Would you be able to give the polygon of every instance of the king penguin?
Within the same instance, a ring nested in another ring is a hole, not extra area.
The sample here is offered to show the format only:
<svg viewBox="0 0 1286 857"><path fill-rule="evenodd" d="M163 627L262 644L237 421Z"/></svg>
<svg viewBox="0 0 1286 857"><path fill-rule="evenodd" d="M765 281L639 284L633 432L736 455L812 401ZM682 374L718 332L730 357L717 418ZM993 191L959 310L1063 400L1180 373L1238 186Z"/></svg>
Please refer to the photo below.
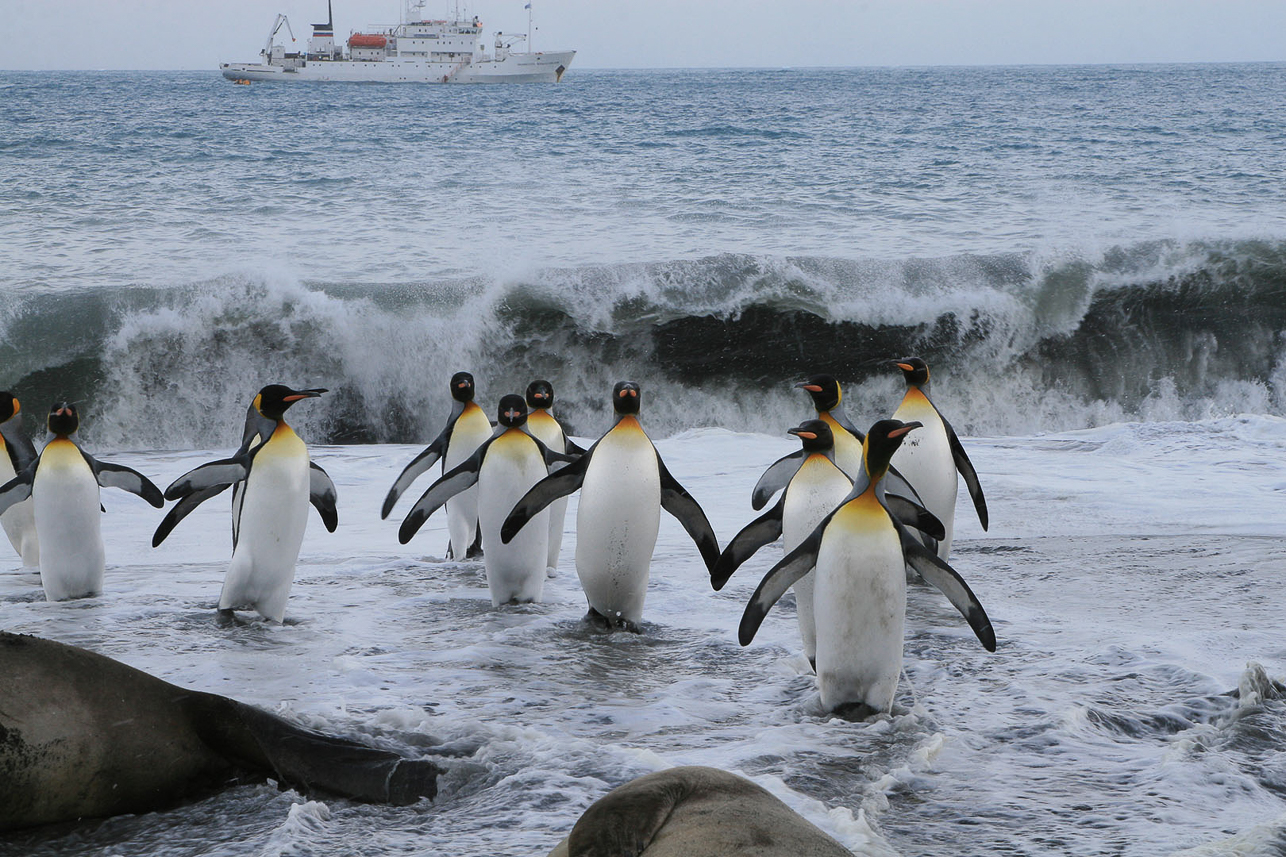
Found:
<svg viewBox="0 0 1286 857"><path fill-rule="evenodd" d="M733 573L760 548L782 537L785 554L791 552L848 495L853 482L835 462L832 430L826 422L815 418L787 431L801 440L802 449L779 460L771 466L780 470L779 476L786 479L785 490L777 504L745 527L728 544L711 574L711 583L715 590L721 590ZM813 615L813 576L811 571L794 584L798 617L805 653L811 663L815 663L816 639ZM934 539L942 534L942 525L931 513L908 500L888 493L885 499L893 513L906 525L927 531Z"/></svg>
<svg viewBox="0 0 1286 857"><path fill-rule="evenodd" d="M336 492L332 479L310 459L306 445L286 422L283 414L297 401L322 396L326 389L296 390L276 383L261 389L250 406L257 416L248 415L242 445L232 457L203 465L179 477L166 489L165 498L178 501L153 535L153 546L159 545L178 522L204 500L234 485L240 496L234 496L233 553L219 600L218 610L254 609L269 621L282 622L307 521L309 503L317 508L329 532L337 527Z"/></svg>
<svg viewBox="0 0 1286 857"><path fill-rule="evenodd" d="M538 380L531 383L526 390L526 403L529 409L527 426L530 433L553 451L571 455L579 455L586 452L567 437L561 425L551 412L554 399L553 386L547 380ZM568 500L564 497L554 501L549 507L549 531L547 565L550 569L557 568L565 524L565 517ZM550 466L551 471L561 468L564 464L557 462Z"/></svg>
<svg viewBox="0 0 1286 857"><path fill-rule="evenodd" d="M937 555L944 560L948 560L953 538L954 520L958 483L957 472L963 477L984 531L988 528L988 513L984 495L975 470L952 426L940 413L929 397L930 383L928 366L921 358L911 357L891 363L901 370L907 385L906 393L893 415L897 420L922 422L924 428L904 443L893 456L893 463L918 492L926 507L942 521L946 533L936 544ZM934 543L925 542L932 550Z"/></svg>
<svg viewBox="0 0 1286 857"><path fill-rule="evenodd" d="M467 459L446 473L425 491L401 525L398 538L405 545L434 511L458 494L477 485L477 508L482 535L483 559L493 606L511 602L540 602L546 575L548 529L547 513L543 512L521 538L502 542L499 537L502 522L516 501L548 474L551 462L572 460L565 455L549 448L532 434L527 426L528 414L524 397L512 394L502 397L499 404L498 425L492 437L479 446Z"/></svg>
<svg viewBox="0 0 1286 857"><path fill-rule="evenodd" d="M539 482L515 505L500 531L502 541L512 540L532 518L557 499L581 489L577 518L576 569L589 605L587 619L598 625L637 631L641 621L652 556L658 533L661 508L675 516L697 545L708 571L720 556L717 540L702 508L671 475L639 422L641 391L635 382L620 382L614 388L612 400L617 422L583 456Z"/></svg>
<svg viewBox="0 0 1286 857"><path fill-rule="evenodd" d="M9 392L0 392L0 441L4 454L0 456L0 484L7 483L36 459L36 452L32 441L22 429L19 400ZM35 568L39 566L39 540L36 532L32 500L28 499L12 506L0 516L0 522L13 546L21 558L24 567Z"/></svg>
<svg viewBox="0 0 1286 857"><path fill-rule="evenodd" d="M870 428L863 443L863 464L846 499L823 519L811 533L767 573L745 609L739 631L740 644L749 645L770 608L791 585L815 568L814 617L816 632L816 669L822 705L828 711L856 709L861 715L891 710L901 670L906 602L906 565L912 565L927 582L939 588L964 616L987 651L995 651L995 634L987 615L966 583L952 568L925 547L888 511L882 481L892 456L906 434L921 426L892 419L879 421Z"/></svg>
<svg viewBox="0 0 1286 857"><path fill-rule="evenodd" d="M80 424L77 409L70 403L54 404L46 422L51 437L38 456L12 479L0 487L0 514L25 499L31 497L38 540L42 546L39 563L42 586L49 602L97 595L101 593L106 557L101 534L99 486L120 488L137 495L159 509L163 504L160 490L149 479L131 468L98 460L80 448L74 438Z"/></svg>
<svg viewBox="0 0 1286 857"><path fill-rule="evenodd" d="M795 386L808 392L816 410L816 419L826 423L833 437L834 462L850 477L861 469L863 435L850 420L842 405L842 388L836 379L828 374L815 374ZM764 473L752 491L752 508L759 511L773 495L784 487L794 473L798 465L793 460L801 454L798 452L779 460ZM916 491L895 468L888 475L888 487L890 495L905 499L914 507L921 509L924 505ZM918 513L909 512L904 520L913 521ZM902 515L903 507L896 507L894 511Z"/></svg>
<svg viewBox="0 0 1286 857"><path fill-rule="evenodd" d="M386 519L401 496L416 478L441 459L444 474L469 458L478 447L492 436L493 426L482 409L475 402L474 376L467 372L458 372L451 379L450 388L453 404L446 425L436 439L406 466L389 490L381 510L381 519ZM476 557L481 550L478 528L477 489L471 488L451 498L447 505L449 541L447 557L461 559Z"/></svg>

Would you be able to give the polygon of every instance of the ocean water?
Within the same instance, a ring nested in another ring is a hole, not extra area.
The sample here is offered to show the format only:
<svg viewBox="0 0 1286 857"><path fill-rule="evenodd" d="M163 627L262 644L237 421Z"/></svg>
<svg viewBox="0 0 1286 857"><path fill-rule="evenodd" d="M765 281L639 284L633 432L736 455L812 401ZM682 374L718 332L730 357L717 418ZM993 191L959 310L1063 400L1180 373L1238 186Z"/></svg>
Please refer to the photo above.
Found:
<svg viewBox="0 0 1286 857"><path fill-rule="evenodd" d="M233 86L213 73L0 73L0 384L22 398L31 428L55 397L79 401L89 451L138 468L160 484L236 446L247 399L266 382L331 388L290 415L340 489L338 532L310 523L285 624L217 625L212 614L229 551L227 508L217 499L184 521L159 550L148 546L160 514L129 494L104 491L107 585L101 598L48 605L32 571L0 572L0 627L88 646L169 680L260 705L321 729L441 758L448 771L436 802L384 809L246 785L182 809L0 837L0 854L545 854L611 786L671 764L711 764L752 777L858 854L1267 855L1286 851L1286 636L1281 632L1286 508L1286 148L1285 65L610 72L573 70L557 87ZM935 400L963 437L988 496L992 528L983 532L962 496L953 561L993 618L1000 647L989 655L937 591L911 587L904 677L894 715L856 724L822 713L786 599L744 650L734 632L746 600L780 548L766 547L717 594L678 523L662 521L642 635L591 633L574 569L574 498L561 562L541 604L492 609L479 563L445 562L445 519L437 514L407 547L378 509L388 485L446 419L448 376L470 369L486 405L545 376L572 433L590 442L609 426L608 391L617 379L644 385L644 420L669 468L705 508L722 544L753 517L748 493L763 469L794 444L783 432L809 412L794 382L813 370L837 374L860 427L892 412L902 384L878 360L916 353L933 366Z"/></svg>

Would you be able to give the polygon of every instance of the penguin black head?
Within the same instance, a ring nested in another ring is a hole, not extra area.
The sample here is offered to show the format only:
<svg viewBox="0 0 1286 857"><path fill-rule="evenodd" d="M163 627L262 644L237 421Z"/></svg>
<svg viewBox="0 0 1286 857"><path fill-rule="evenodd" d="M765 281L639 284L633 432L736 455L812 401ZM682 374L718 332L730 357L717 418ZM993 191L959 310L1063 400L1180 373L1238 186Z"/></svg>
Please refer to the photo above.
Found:
<svg viewBox="0 0 1286 857"><path fill-rule="evenodd" d="M7 391L0 391L0 423L5 422L20 412L20 406L19 402L13 394Z"/></svg>
<svg viewBox="0 0 1286 857"><path fill-rule="evenodd" d="M901 369L908 386L919 387L929 382L929 370L926 362L918 357L909 357L892 361L891 365Z"/></svg>
<svg viewBox="0 0 1286 857"><path fill-rule="evenodd" d="M641 390L638 384L633 382L620 382L615 385L613 393L613 405L615 412L619 415L634 415L640 413L641 399Z"/></svg>
<svg viewBox="0 0 1286 857"><path fill-rule="evenodd" d="M832 431L828 424L821 420L813 419L804 422L796 427L789 429L788 433L799 437L802 442L803 450L808 453L824 452L833 448L834 440Z"/></svg>
<svg viewBox="0 0 1286 857"><path fill-rule="evenodd" d="M49 431L56 436L63 437L69 436L77 431L79 423L78 413L74 405L66 402L53 404L48 417L47 426Z"/></svg>
<svg viewBox="0 0 1286 857"><path fill-rule="evenodd" d="M553 389L551 383L545 380L536 380L529 385L526 391L526 404L532 409L549 409L553 403Z"/></svg>
<svg viewBox="0 0 1286 857"><path fill-rule="evenodd" d="M839 406L842 396L842 392L839 384L833 376L825 374L817 374L796 385L808 392L818 412L828 412Z"/></svg>
<svg viewBox="0 0 1286 857"><path fill-rule="evenodd" d="M873 482L882 478L887 471L892 457L901 444L907 433L923 425L919 421L905 422L894 419L884 419L873 424L869 430L863 445L863 451L867 472Z"/></svg>
<svg viewBox="0 0 1286 857"><path fill-rule="evenodd" d="M498 418L498 423L507 428L514 428L522 426L527 420L528 413L526 403L523 397L515 394L509 394L502 397L499 403Z"/></svg>
<svg viewBox="0 0 1286 857"><path fill-rule="evenodd" d="M274 420L281 420L286 410L296 402L306 398L316 398L328 391L323 388L317 388L301 390L295 390L284 385L273 384L263 387L256 396L254 402L254 407L266 418Z"/></svg>
<svg viewBox="0 0 1286 857"><path fill-rule="evenodd" d="M450 383L450 390L454 400L464 403L473 401L475 394L474 378L469 372L459 372L452 376Z"/></svg>

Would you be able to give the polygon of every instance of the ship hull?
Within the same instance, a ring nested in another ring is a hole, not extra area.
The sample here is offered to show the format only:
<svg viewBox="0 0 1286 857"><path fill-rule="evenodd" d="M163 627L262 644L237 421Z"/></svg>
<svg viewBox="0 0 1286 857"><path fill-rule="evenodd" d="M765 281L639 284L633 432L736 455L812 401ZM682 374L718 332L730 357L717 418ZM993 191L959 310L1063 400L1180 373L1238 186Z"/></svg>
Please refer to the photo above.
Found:
<svg viewBox="0 0 1286 857"><path fill-rule="evenodd" d="M511 54L499 61L490 60L473 63L455 64L402 61L313 61L295 68L259 63L224 63L220 68L222 75L229 80L259 82L303 82L456 83L554 83L559 81L575 55L575 50L524 54Z"/></svg>

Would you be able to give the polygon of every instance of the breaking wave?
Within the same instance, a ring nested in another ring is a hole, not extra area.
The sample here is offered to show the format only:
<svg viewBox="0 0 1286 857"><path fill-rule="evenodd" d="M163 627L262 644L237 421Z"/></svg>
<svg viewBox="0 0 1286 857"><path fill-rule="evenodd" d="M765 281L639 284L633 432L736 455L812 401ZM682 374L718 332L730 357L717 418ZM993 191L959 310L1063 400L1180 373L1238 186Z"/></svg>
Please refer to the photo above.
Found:
<svg viewBox="0 0 1286 857"><path fill-rule="evenodd" d="M6 382L34 415L59 398L81 402L86 438L118 449L234 446L246 403L266 383L329 387L331 394L291 415L313 442L421 442L435 435L449 409L445 382L455 370L473 371L486 407L539 376L554 382L560 415L575 434L596 435L608 425L607 395L614 381L630 378L645 385L645 422L658 437L702 425L779 434L807 413L806 399L792 384L810 372L829 371L844 381L848 412L860 425L890 413L900 395L901 382L878 361L918 353L933 367L935 400L962 434L1027 434L1127 420L1199 419L1239 412L1281 414L1286 403L1286 244L1269 241L1168 242L1114 248L1096 256L972 255L891 261L721 255L691 260L544 270L512 281L474 279L404 285L304 283L257 271L162 289L125 287L81 293L29 294L11 301L0 316Z"/></svg>

